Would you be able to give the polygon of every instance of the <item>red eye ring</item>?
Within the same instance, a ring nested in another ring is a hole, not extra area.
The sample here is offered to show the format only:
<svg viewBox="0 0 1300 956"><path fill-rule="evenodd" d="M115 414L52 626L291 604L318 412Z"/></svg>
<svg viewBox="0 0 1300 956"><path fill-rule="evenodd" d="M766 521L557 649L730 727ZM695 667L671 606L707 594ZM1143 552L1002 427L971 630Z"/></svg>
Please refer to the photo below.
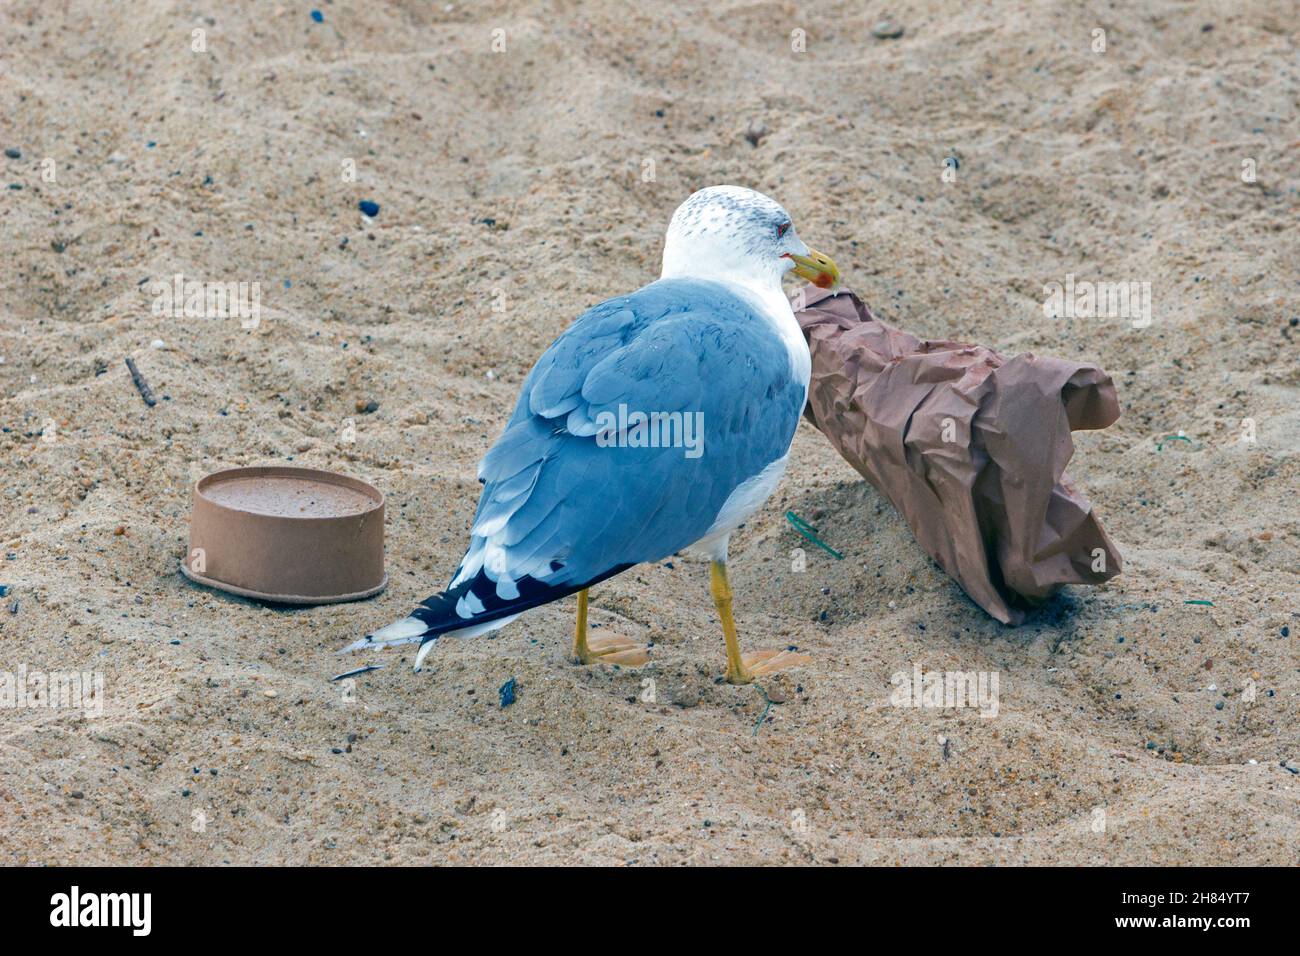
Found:
<svg viewBox="0 0 1300 956"><path fill-rule="evenodd" d="M790 227L791 223L787 221L777 226L777 237L779 238L783 237Z"/></svg>

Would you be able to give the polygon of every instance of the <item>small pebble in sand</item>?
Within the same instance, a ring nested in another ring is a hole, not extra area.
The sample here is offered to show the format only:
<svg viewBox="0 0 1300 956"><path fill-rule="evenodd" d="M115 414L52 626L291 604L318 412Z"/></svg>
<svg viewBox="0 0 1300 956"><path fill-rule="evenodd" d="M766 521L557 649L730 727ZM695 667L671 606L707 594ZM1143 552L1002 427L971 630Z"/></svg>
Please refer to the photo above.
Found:
<svg viewBox="0 0 1300 956"><path fill-rule="evenodd" d="M872 28L872 35L879 39L896 39L901 38L904 34L904 26L888 19L883 19L875 24Z"/></svg>
<svg viewBox="0 0 1300 956"><path fill-rule="evenodd" d="M263 696L270 698L274 698L278 697L277 691L273 690L268 690L263 692Z"/></svg>
<svg viewBox="0 0 1300 956"><path fill-rule="evenodd" d="M380 206L375 202L368 200L361 200L358 205L361 212L368 217L373 218L377 216L380 210Z"/></svg>
<svg viewBox="0 0 1300 956"><path fill-rule="evenodd" d="M358 399L355 404L356 412L364 414L370 414L378 410L380 406L378 402L372 399L368 400L364 400Z"/></svg>
<svg viewBox="0 0 1300 956"><path fill-rule="evenodd" d="M20 149L12 147L4 149L5 156L11 159L20 159L22 155Z"/></svg>

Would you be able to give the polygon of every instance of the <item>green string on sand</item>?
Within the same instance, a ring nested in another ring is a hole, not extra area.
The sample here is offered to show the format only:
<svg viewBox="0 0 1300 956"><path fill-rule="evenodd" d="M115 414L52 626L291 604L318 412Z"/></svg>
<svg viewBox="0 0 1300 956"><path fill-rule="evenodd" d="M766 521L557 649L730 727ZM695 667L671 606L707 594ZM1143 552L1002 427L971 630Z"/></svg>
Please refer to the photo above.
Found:
<svg viewBox="0 0 1300 956"><path fill-rule="evenodd" d="M808 524L805 520L799 517L792 511L786 511L786 518L798 533L824 550L838 560L843 560L843 555L819 539L816 535L817 529Z"/></svg>
<svg viewBox="0 0 1300 956"><path fill-rule="evenodd" d="M1191 439L1183 435L1167 435L1157 440L1157 451L1161 451L1165 443L1170 441L1177 440L1192 443Z"/></svg>

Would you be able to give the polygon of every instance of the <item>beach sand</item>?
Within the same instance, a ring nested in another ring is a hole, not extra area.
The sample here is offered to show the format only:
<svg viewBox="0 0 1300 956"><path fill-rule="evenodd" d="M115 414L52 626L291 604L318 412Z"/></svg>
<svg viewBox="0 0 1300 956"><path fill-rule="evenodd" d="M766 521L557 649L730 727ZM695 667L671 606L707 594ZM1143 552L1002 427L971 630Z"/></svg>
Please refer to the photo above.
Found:
<svg viewBox="0 0 1300 956"><path fill-rule="evenodd" d="M292 4L135 2L112 21L98 4L15 1L0 10L0 158L0 585L0 670L102 674L102 715L48 707L0 708L0 864L394 863L1297 864L1300 844L1300 372L1296 17L1279 3L777 3L321 3L322 23ZM445 585L462 553L478 492L474 466L501 430L532 361L585 307L654 279L669 215L694 188L746 184L776 197L881 319L916 333L1101 364L1115 377L1124 416L1105 432L1077 434L1072 473L1122 551L1126 570L1102 589L1069 588L1018 629L989 619L919 550L902 518L804 422L782 487L731 543L738 624L746 648L795 644L815 661L757 686L729 686L704 564L685 558L632 570L592 590L594 622L655 643L644 669L579 668L568 657L575 602L551 604L487 638L442 643L417 675L411 649L342 658L335 651ZM181 576L192 480L223 466L291 462L360 476L387 495L389 589L369 602L304 609L267 607L193 586ZM197 281L258 283L260 323L154 314L151 287L178 274ZM891 675L915 669L996 673L999 710L891 707ZM1045 284L1075 280L1149 283L1153 319L1045 317ZM844 560L806 544L785 521L789 509L813 524ZM130 355L158 398L147 408L123 364ZM385 664L346 688L329 677L368 662ZM892 40L872 34L886 16L905 30ZM497 689L513 678L518 700L503 709Z"/></svg>

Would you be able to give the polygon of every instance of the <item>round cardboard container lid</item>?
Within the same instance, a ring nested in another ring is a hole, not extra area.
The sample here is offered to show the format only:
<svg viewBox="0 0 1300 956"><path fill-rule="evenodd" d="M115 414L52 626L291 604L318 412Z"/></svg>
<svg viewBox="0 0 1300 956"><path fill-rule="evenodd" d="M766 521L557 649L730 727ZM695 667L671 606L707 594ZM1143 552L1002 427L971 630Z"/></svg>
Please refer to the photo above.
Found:
<svg viewBox="0 0 1300 956"><path fill-rule="evenodd" d="M218 471L199 480L192 490L190 547L180 569L192 581L238 595L278 603L310 605L359 600L380 593L387 584L383 550L384 498L377 489L358 479L314 469L283 466L265 466Z"/></svg>

